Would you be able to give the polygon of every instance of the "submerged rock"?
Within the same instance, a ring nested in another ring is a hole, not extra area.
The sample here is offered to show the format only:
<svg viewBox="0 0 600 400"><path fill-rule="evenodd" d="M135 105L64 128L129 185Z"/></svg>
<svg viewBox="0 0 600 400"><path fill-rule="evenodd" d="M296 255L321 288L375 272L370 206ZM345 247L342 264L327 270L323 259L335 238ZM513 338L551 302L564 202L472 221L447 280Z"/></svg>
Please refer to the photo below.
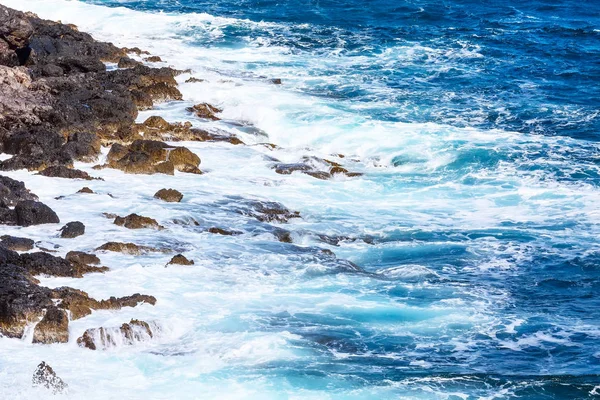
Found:
<svg viewBox="0 0 600 400"><path fill-rule="evenodd" d="M234 206L239 214L251 216L262 222L274 222L285 223L294 218L301 218L300 213L296 211L291 211L281 204L276 202L253 200L244 200L241 204Z"/></svg>
<svg viewBox="0 0 600 400"><path fill-rule="evenodd" d="M223 235L228 236L239 235L243 233L239 231L232 231L217 227L212 227L207 230L209 233Z"/></svg>
<svg viewBox="0 0 600 400"><path fill-rule="evenodd" d="M27 251L32 250L34 246L34 242L32 239L17 237L6 235L0 237L0 246L1 246L9 250L18 251Z"/></svg>
<svg viewBox="0 0 600 400"><path fill-rule="evenodd" d="M184 256L182 254L178 254L173 257L167 264L168 265L174 264L179 265L184 265L188 266L190 265L194 265L194 261L188 259Z"/></svg>
<svg viewBox="0 0 600 400"><path fill-rule="evenodd" d="M157 221L151 218L142 216L135 214L131 214L125 217L121 217L117 216L113 223L119 226L123 226L129 229L141 229L145 228L158 229L165 229Z"/></svg>
<svg viewBox="0 0 600 400"><path fill-rule="evenodd" d="M62 166L53 166L45 169L38 174L40 175L50 177L56 177L70 179L82 179L86 180L101 179L91 177L87 172Z"/></svg>
<svg viewBox="0 0 600 400"><path fill-rule="evenodd" d="M127 345L133 345L136 343L149 340L153 338L158 330L158 326L154 323L149 323L142 321L133 319L128 323L123 323L120 327L106 328L103 327L87 329L81 337L77 339L78 346L92 350L103 349Z"/></svg>
<svg viewBox="0 0 600 400"><path fill-rule="evenodd" d="M35 326L33 334L33 343L41 343L45 344L56 343L67 343L69 338L67 313L65 311L53 306L48 308L42 320Z"/></svg>
<svg viewBox="0 0 600 400"><path fill-rule="evenodd" d="M42 361L38 366L34 372L32 379L32 385L35 387L44 387L49 390L56 394L61 393L68 389L68 385L60 378L57 375L54 371L49 365Z"/></svg>
<svg viewBox="0 0 600 400"><path fill-rule="evenodd" d="M95 192L91 189L88 187L84 187L77 192L77 193L90 194L95 194Z"/></svg>
<svg viewBox="0 0 600 400"><path fill-rule="evenodd" d="M339 163L326 159L310 156L304 156L300 162L294 163L275 163L272 168L274 169L276 173L284 175L289 175L295 172L300 172L318 179L326 180L331 178L338 174L348 177L354 177L361 176L363 173L350 172Z"/></svg>
<svg viewBox="0 0 600 400"><path fill-rule="evenodd" d="M223 110L216 107L207 103L201 103L187 108L187 111L191 112L200 118L212 120L219 120L221 119L215 115L223 111Z"/></svg>
<svg viewBox="0 0 600 400"><path fill-rule="evenodd" d="M183 199L183 194L180 192L174 189L161 189L154 194L154 198L162 200L166 202L179 202Z"/></svg>
<svg viewBox="0 0 600 400"><path fill-rule="evenodd" d="M74 238L83 235L85 232L85 225L78 221L74 221L68 223L60 229L60 237L65 238Z"/></svg>
<svg viewBox="0 0 600 400"><path fill-rule="evenodd" d="M133 243L112 242L108 242L100 246L95 250L103 250L108 251L126 253L124 254L138 255L145 254L149 252L165 252L154 247L138 245Z"/></svg>

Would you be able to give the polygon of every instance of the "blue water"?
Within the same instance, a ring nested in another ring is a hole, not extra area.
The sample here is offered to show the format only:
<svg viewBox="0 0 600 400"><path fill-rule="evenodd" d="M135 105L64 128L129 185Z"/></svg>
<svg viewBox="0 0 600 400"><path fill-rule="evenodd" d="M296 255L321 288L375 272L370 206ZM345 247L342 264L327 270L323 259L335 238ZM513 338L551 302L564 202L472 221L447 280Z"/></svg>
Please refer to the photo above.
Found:
<svg viewBox="0 0 600 400"><path fill-rule="evenodd" d="M314 313L276 313L255 310L253 322L238 322L250 330L290 332L300 338L293 344L304 357L230 371L233 376L272 381L272 390L284 393L310 391L337 398L469 398L578 399L599 397L600 377L600 129L600 1L569 0L493 1L373 0L255 0L99 1L93 3L148 12L203 13L239 21L220 27L222 35L208 35L198 27L186 26L184 38L192 46L210 49L274 48L279 57L275 60L231 61L229 73L258 78L266 70L279 72L285 90L318 99L329 108L327 114L287 111L290 124L328 123L340 133L347 129L380 147L384 171L369 170L363 179L380 203L359 222L353 211L341 205L321 214L315 225L336 233L369 236L369 244L347 244L333 249L340 258L348 258L375 276L348 274L314 286L315 295L342 294L370 307L332 305ZM400 145L393 143L395 125L413 131ZM336 125L336 112L356 116L351 125ZM323 279L318 274L306 278L304 293L311 290L310 279ZM268 249L301 254L301 249ZM385 136L374 129L385 126ZM395 201L405 206L385 207Z"/></svg>

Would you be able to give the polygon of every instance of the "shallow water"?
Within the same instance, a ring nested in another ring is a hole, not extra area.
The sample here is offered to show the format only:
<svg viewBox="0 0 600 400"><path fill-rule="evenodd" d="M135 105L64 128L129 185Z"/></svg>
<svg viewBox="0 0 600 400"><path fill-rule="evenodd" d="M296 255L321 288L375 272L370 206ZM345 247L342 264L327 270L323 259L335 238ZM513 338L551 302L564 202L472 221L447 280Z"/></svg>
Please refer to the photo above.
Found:
<svg viewBox="0 0 600 400"><path fill-rule="evenodd" d="M261 146L183 143L202 157L203 176L133 176L110 170L96 171L84 163L76 166L106 181L83 182L48 178L21 171L6 174L22 181L60 216L62 221L79 220L87 226L86 235L74 240L56 238L56 225L24 228L2 227L4 231L60 245L59 255L71 250L89 251L112 239L175 248L196 261L195 267L163 267L170 257L160 253L134 257L108 253L99 256L112 271L79 279L42 278L43 285L77 287L98 298L140 292L156 296L157 305L98 312L71 324L70 344L42 346L0 338L0 392L10 399L44 396L30 387L31 372L45 359L71 387L65 398L183 399L187 398L360 399L383 398L432 399L580 399L600 396L600 187L600 153L597 139L600 126L600 6L595 2L505 2L500 6L467 1L356 2L188 1L83 2L59 0L2 0L4 5L36 12L42 17L72 23L102 40L147 49L177 68L192 68L203 83L183 83L190 75L178 76L185 102L164 104L140 115L139 120L158 113L170 121L190 120L184 107L204 100L223 107L224 122L192 121L196 126L235 132L247 143L273 142L284 148L272 152ZM132 346L94 352L78 348L75 341L88 327L117 326L133 318L157 322L162 327L158 338ZM267 156L294 163L305 155L328 156L343 153L346 167L366 174L360 178L320 181L305 175L276 175ZM294 244L276 242L272 227L237 212L247 198L279 201L304 216L283 227L292 231ZM102 217L103 211L124 215L134 212L155 218L168 229L162 231L129 231ZM156 202L151 196L162 187L175 187L185 194L182 204ZM211 225L243 231L241 236L225 237L202 232ZM355 237L334 247L318 239L321 234ZM88 185L99 195L72 194ZM283 78L283 86L269 84L270 78ZM358 274L345 259L367 271ZM174 223L194 219L199 225ZM337 259L319 250L332 249Z"/></svg>

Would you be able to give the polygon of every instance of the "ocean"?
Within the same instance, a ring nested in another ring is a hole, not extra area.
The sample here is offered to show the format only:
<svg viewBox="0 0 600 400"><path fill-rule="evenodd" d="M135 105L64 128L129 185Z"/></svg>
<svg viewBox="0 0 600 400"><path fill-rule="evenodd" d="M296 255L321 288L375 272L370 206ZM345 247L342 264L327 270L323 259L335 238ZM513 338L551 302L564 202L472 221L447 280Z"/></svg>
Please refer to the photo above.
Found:
<svg viewBox="0 0 600 400"><path fill-rule="evenodd" d="M189 69L204 82L188 83L178 77L185 101L160 104L155 110L140 112L139 121L158 114L170 121L191 120L184 108L203 101L223 108L222 122L192 121L195 126L235 133L250 146L215 143L185 143L202 158L203 175L139 176L112 170L94 171L88 163L75 166L105 180L93 182L95 191L113 194L91 203L77 196L55 197L80 190L82 182L45 178L26 171L9 172L60 214L85 222L89 232L75 243L78 250L89 251L112 238L180 249L196 261L195 267L164 268L165 255L101 254L101 259L112 271L79 279L41 277L42 284L51 287L70 285L99 298L141 292L157 297L157 305L98 312L70 324L72 340L67 344L33 345L30 340L0 339L0 398L25 399L42 396L31 385L31 374L41 360L48 362L69 385L68 399L600 399L600 0L479 1L469 0L144 0L140 1L0 0L3 5L37 13L41 17L74 24L97 39L148 50L175 68ZM154 340L96 352L77 347L76 339L88 327L117 326L133 318L156 322L162 329ZM302 214L287 225L294 243L280 243L266 227L235 212L244 198L277 201ZM293 163L305 156L328 157L342 154L344 165L364 176L322 181L303 174L277 175L270 167L273 158ZM156 218L169 228L159 233L129 232L106 222L102 212L138 213ZM151 195L162 187L176 187L186 196L180 204L156 204ZM6 232L47 240L51 227L5 228ZM201 228L216 225L244 233L238 236L209 235ZM266 142L282 147L272 151L257 144ZM347 259L362 269L348 268Z"/></svg>

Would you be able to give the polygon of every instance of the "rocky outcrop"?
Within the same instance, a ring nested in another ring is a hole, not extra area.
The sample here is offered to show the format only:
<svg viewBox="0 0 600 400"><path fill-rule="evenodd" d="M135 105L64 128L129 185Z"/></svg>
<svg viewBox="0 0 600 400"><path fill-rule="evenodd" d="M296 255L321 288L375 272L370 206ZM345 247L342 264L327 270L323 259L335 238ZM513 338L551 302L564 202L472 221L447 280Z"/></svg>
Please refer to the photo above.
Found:
<svg viewBox="0 0 600 400"><path fill-rule="evenodd" d="M85 232L85 225L78 221L74 221L68 223L60 229L60 238L74 238L83 235Z"/></svg>
<svg viewBox="0 0 600 400"><path fill-rule="evenodd" d="M194 113L197 117L216 121L221 119L215 115L223 111L223 110L216 107L207 103L201 103L187 108L187 111Z"/></svg>
<svg viewBox="0 0 600 400"><path fill-rule="evenodd" d="M95 265L100 264L100 259L96 255L79 251L71 251L66 254L65 259L75 264L86 265Z"/></svg>
<svg viewBox="0 0 600 400"><path fill-rule="evenodd" d="M0 175L0 207L14 207L19 201L34 200L38 200L37 196L26 189L25 184L22 182Z"/></svg>
<svg viewBox="0 0 600 400"><path fill-rule="evenodd" d="M115 226L116 225L125 227L129 229L142 229L146 228L155 229L165 229L157 221L149 217L146 217L135 214L131 214L125 217L121 217L117 216L114 221Z"/></svg>
<svg viewBox="0 0 600 400"><path fill-rule="evenodd" d="M238 213L242 215L246 215L254 218L262 222L274 222L285 223L295 218L300 218L300 213L296 211L291 211L281 204L276 202L254 200L242 199L240 197L237 203L232 204L232 208Z"/></svg>
<svg viewBox="0 0 600 400"><path fill-rule="evenodd" d="M0 236L0 246L6 249L16 251L28 251L33 249L34 245L34 241L31 239L11 236L7 235Z"/></svg>
<svg viewBox="0 0 600 400"><path fill-rule="evenodd" d="M330 179L336 175L343 175L347 177L354 177L361 176L363 173L350 172L339 163L326 159L304 156L300 162L294 163L275 163L272 166L276 173L283 175L289 175L295 172L300 172L318 179L327 180L325 179Z"/></svg>
<svg viewBox="0 0 600 400"><path fill-rule="evenodd" d="M128 323L123 323L120 327L104 328L105 327L87 329L81 337L77 339L78 345L92 350L112 348L113 347L133 345L139 342L147 341L153 338L159 329L155 323L149 323L142 321L133 319Z"/></svg>
<svg viewBox="0 0 600 400"><path fill-rule="evenodd" d="M150 140L136 140L127 147L119 144L114 144L111 148L107 157L108 166L128 173L139 174L146 174L161 173L173 175L175 170L186 172L201 173L198 167L201 161L199 157L185 147L172 147L163 142Z"/></svg>
<svg viewBox="0 0 600 400"><path fill-rule="evenodd" d="M112 242L108 242L100 246L95 250L101 250L115 252L119 252L127 254L136 255L140 255L145 254L151 252L165 252L154 247L138 245L133 243Z"/></svg>
<svg viewBox="0 0 600 400"><path fill-rule="evenodd" d="M180 192L174 189L161 189L154 194L154 198L162 200L166 202L179 202L183 199L183 194Z"/></svg>
<svg viewBox="0 0 600 400"><path fill-rule="evenodd" d="M24 227L43 224L54 223L60 223L60 220L56 213L49 207L43 203L31 200L18 202L14 210L16 218L16 224Z"/></svg>
<svg viewBox="0 0 600 400"><path fill-rule="evenodd" d="M56 177L70 179L82 179L86 180L101 179L91 177L87 172L62 166L54 166L43 169L39 174L47 177Z"/></svg>
<svg viewBox="0 0 600 400"><path fill-rule="evenodd" d="M176 264L177 265L184 265L188 266L190 265L194 265L194 261L192 260L187 259L186 257L181 254L178 254L173 257L172 258L167 264L168 265Z"/></svg>
<svg viewBox="0 0 600 400"><path fill-rule="evenodd" d="M56 343L67 343L69 338L68 325L68 317L65 311L60 309L55 306L50 306L41 321L35 326L33 334L33 343L41 343L45 344Z"/></svg>
<svg viewBox="0 0 600 400"><path fill-rule="evenodd" d="M32 379L32 385L35 387L43 387L49 390L54 394L58 394L64 392L68 389L68 385L60 378L57 375L54 371L49 365L42 361L38 366L34 372Z"/></svg>

